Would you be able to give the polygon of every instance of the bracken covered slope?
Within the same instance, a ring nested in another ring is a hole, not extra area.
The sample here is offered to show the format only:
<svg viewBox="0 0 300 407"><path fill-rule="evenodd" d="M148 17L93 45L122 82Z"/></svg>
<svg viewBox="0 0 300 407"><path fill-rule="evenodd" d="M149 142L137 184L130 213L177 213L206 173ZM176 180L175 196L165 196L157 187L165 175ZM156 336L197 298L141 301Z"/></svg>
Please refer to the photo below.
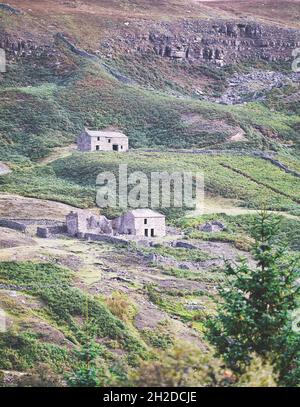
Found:
<svg viewBox="0 0 300 407"><path fill-rule="evenodd" d="M286 20L286 26L270 24L262 19L240 18L223 12L213 3L204 5L199 2L176 2L171 4L164 2L132 2L123 2L69 1L34 2L16 1L11 3L12 10L0 9L0 44L7 54L7 73L1 76L0 86L1 98L1 159L11 161L28 159L35 160L44 157L54 148L72 143L84 124L99 127L110 125L118 126L128 133L132 147L195 147L272 149L281 144L297 147L299 85L298 76L291 70L292 52L299 44L299 32Z"/></svg>

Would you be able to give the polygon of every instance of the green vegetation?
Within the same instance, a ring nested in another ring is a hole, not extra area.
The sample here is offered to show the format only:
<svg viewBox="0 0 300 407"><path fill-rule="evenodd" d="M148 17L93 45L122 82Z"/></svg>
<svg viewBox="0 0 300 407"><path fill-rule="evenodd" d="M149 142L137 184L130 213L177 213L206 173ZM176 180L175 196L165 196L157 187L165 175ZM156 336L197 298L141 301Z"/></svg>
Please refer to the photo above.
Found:
<svg viewBox="0 0 300 407"><path fill-rule="evenodd" d="M252 228L252 234L255 240L253 251L254 258L257 262L257 268L250 268L244 258L237 267L227 263L226 272L228 279L228 284L219 289L223 301L219 304L218 313L215 318L207 321L207 336L211 343L216 346L217 353L223 357L230 367L239 373L243 372L252 359L252 354L255 353L266 361L270 360L279 376L279 384L294 386L299 386L299 376L300 348L299 333L295 327L295 319L298 320L297 309L299 305L299 267L300 261L299 257L289 256L283 247L276 246L276 238L279 228L279 220L263 211Z"/></svg>
<svg viewBox="0 0 300 407"><path fill-rule="evenodd" d="M176 277L176 278L208 283L220 282L224 281L224 276L221 270L215 268L206 271L204 270L191 271L172 267L163 267L162 272L163 274Z"/></svg>
<svg viewBox="0 0 300 407"><path fill-rule="evenodd" d="M94 332L94 325L90 321L86 323L85 332L83 336L83 343L80 349L76 351L79 361L79 366L74 369L73 372L67 375L67 384L71 387L102 387L106 385L111 384L113 379L106 364L105 359L103 356L103 347L96 343L96 338Z"/></svg>
<svg viewBox="0 0 300 407"><path fill-rule="evenodd" d="M227 198L235 199L239 205L254 209L258 209L263 206L271 210L289 211L295 215L299 213L299 196L298 192L300 183L299 179L283 171L262 159L253 157L242 157L228 154L212 155L203 155L167 153L160 152L154 153L138 151L132 151L125 154L117 154L111 153L101 154L89 153L85 154L75 153L68 157L57 160L46 166L41 165L30 168L20 168L8 175L0 177L0 189L5 192L10 192L28 196L60 201L79 207L88 207L95 206L96 194L96 179L98 174L105 171L112 171L118 179L120 164L128 164L128 175L135 171L142 171L148 175L149 181L151 172L160 171L166 171L170 172L183 171L201 172L204 174L205 188L207 192ZM166 214L171 218L177 218L183 215L183 211L173 211L167 210Z"/></svg>
<svg viewBox="0 0 300 407"><path fill-rule="evenodd" d="M210 259L210 257L208 254L200 250L195 249L175 248L161 245L157 245L153 248L146 248L141 250L146 254L151 254L151 253L172 258L179 261L190 261L199 262Z"/></svg>
<svg viewBox="0 0 300 407"><path fill-rule="evenodd" d="M158 352L155 360L147 361L143 362L137 371L132 373L132 381L135 386L142 387L183 387L202 386L207 387L227 386L233 383L234 378L231 372L226 371L222 365L221 361L213 357L211 353L208 354L184 342L179 342L165 350Z"/></svg>
<svg viewBox="0 0 300 407"><path fill-rule="evenodd" d="M279 161L286 165L292 170L299 172L300 172L300 161L299 157L289 154L284 154L282 153L277 155L277 157Z"/></svg>
<svg viewBox="0 0 300 407"><path fill-rule="evenodd" d="M67 349L50 343L44 343L38 339L37 335L33 333L20 333L9 332L0 334L0 345L1 349L0 360L0 368L4 370L14 370L25 371L33 367L37 364L41 362L49 364L53 368L60 374L74 362Z"/></svg>
<svg viewBox="0 0 300 407"><path fill-rule="evenodd" d="M263 162L263 160L254 160L250 157L221 157L222 164L230 166L234 170L239 171L254 180L260 185L269 187L281 194L283 194L298 203L300 203L300 179L290 174L286 173L269 162Z"/></svg>
<svg viewBox="0 0 300 407"><path fill-rule="evenodd" d="M199 387L226 387L230 386L239 387L275 387L277 377L271 364L263 362L261 358L255 356L244 374L239 377L235 376L231 370L225 368L221 360L213 356L212 351L204 352L184 342L177 342L171 348L157 352L156 360L146 361L142 362L141 366L131 375L131 379L134 385L139 386L149 386L158 387L165 386L188 387L192 386Z"/></svg>
<svg viewBox="0 0 300 407"><path fill-rule="evenodd" d="M232 243L239 249L248 251L252 248L253 240L251 237L251 228L259 215L259 211L256 214L231 216L223 214L205 215L191 218L186 217L173 221L176 226L182 228L187 237L197 239L212 241L220 241ZM299 251L300 247L299 243L300 239L300 220L291 218L281 217L280 229L277 231L276 241L286 245L291 251ZM202 225L206 222L212 221L217 220L221 222L226 226L226 230L223 232L208 233L199 231L198 226Z"/></svg>
<svg viewBox="0 0 300 407"><path fill-rule="evenodd" d="M136 333L112 314L101 300L86 294L81 290L72 286L73 274L68 270L49 264L19 263L2 263L0 265L0 280L1 284L16 286L22 291L41 300L44 308L37 313L39 318L45 318L48 323L53 324L66 334L68 340L75 348L80 344L84 344L85 327L78 322L88 314L95 339L103 338L104 354L108 357L109 344L111 340L117 341L119 347L128 352L129 361L146 356L145 346ZM38 362L47 363L59 373L78 366L78 354L65 347L59 346L45 342L34 332L13 332L9 331L0 335L1 349L0 369L24 370L34 367ZM10 308L6 312L11 313Z"/></svg>
<svg viewBox="0 0 300 407"><path fill-rule="evenodd" d="M154 329L147 328L142 330L142 334L146 342L152 347L165 350L171 347L174 343L174 335L168 331L168 324L163 321Z"/></svg>
<svg viewBox="0 0 300 407"><path fill-rule="evenodd" d="M162 93L161 81L152 79L158 90L145 89L137 85L128 85L116 80L98 63L85 60L76 56L60 44L59 51L64 64L61 70L43 59L23 65L18 63L9 65L7 73L0 84L1 106L0 122L1 129L1 139L0 160L14 161L28 158L33 162L48 155L53 148L67 145L74 141L84 125L101 128L110 125L117 126L128 134L131 147L186 148L214 147L218 148L280 148L280 143L266 137L258 130L258 126L280 135L280 141L297 141L299 117L281 112L272 111L258 102L240 106L228 106L197 100L187 96L183 99ZM195 72L188 72L191 77L208 77L216 82L215 89L220 88L230 69L218 70L211 68L200 68ZM238 126L245 130L248 143L235 144L225 143ZM191 70L192 67L179 67L176 63L172 69L180 76L180 70ZM198 125L185 119L191 115L197 118ZM133 64L129 66L134 77ZM145 66L143 61L135 67ZM130 62L130 58L126 56L126 60ZM138 74L144 76L144 71Z"/></svg>
<svg viewBox="0 0 300 407"><path fill-rule="evenodd" d="M201 334L204 332L204 326L203 324L207 316L212 315L214 311L214 304L208 293L200 291L189 292L177 290L165 290L150 284L145 287L147 291L150 300L160 308L165 311L170 315L182 321L195 329ZM193 306L195 302L196 307L190 306L191 303ZM206 273L211 275L212 273Z"/></svg>
<svg viewBox="0 0 300 407"><path fill-rule="evenodd" d="M39 167L20 169L16 170L7 177L0 177L0 187L3 192L14 192L20 195L42 199L46 199L70 204L80 208L90 207L95 205L95 189L91 187L84 187L77 184L57 177L51 167L39 166Z"/></svg>
<svg viewBox="0 0 300 407"><path fill-rule="evenodd" d="M299 142L300 118L299 85L295 80L259 96L266 96L254 102L229 105L208 101L221 97L232 75L251 72L255 69L290 73L290 63L250 60L222 67L211 64L198 66L190 60L163 58L131 47L131 35L139 34L138 19L149 30L156 26L163 36L168 36L168 25L159 22L185 17L211 17L212 13L223 17L223 9L202 5L201 10L180 0L157 2L112 0L96 5L43 5L33 2L31 12L15 16L0 10L1 34L5 37L30 39L35 44L46 45L46 52L34 52L26 56L9 58L6 74L0 74L0 160L12 170L0 178L0 191L66 203L79 208L96 207L96 178L99 173L109 171L118 176L119 164L128 164L128 175L141 170L149 176L154 171L203 173L206 194L245 209L260 209L285 212L280 224L270 215L207 215L186 217L186 209L163 209L169 225L179 228L190 242L209 246L209 252L157 244L147 247L132 244L129 249L105 244L74 242L69 238L58 243L34 238L29 252L45 263L23 262L0 262L1 305L8 317L8 331L0 334L0 387L4 378L2 370L26 373L15 382L20 386L133 386L265 386L284 385L299 386L300 359L299 336L291 330L290 312L299 306L298 289L293 285L299 274L300 226L300 178L254 155L254 151L272 151L275 157L291 169L300 173ZM79 153L70 149L84 126L99 128L115 127L128 134L130 145L129 153ZM253 252L258 264L250 267L245 259L237 265L223 263L220 258L223 248L230 250L234 253ZM99 55L99 60L80 57L55 35L60 30L81 48ZM216 219L227 225L223 232L207 233L200 230L199 225ZM9 238L4 237L3 259L13 258ZM190 336L196 347L178 343L178 338ZM119 208L100 211L112 218L120 213ZM17 252L20 259L30 257L25 246ZM159 257L153 264L143 260L143 254ZM73 255L76 273L56 264L73 264ZM205 335L215 347L218 359L206 343ZM105 43L113 32L116 36L110 45ZM244 98L249 101L253 95L251 89ZM299 25L288 13L285 18ZM222 286L219 297L215 290L218 285ZM93 284L87 292L86 282ZM244 16L243 7L237 10Z"/></svg>

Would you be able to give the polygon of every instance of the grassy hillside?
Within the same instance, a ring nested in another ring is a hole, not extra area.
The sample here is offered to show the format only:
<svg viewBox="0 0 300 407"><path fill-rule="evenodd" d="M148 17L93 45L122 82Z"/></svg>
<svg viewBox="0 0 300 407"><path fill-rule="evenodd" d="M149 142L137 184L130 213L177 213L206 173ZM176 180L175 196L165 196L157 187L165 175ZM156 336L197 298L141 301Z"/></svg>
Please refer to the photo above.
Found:
<svg viewBox="0 0 300 407"><path fill-rule="evenodd" d="M181 228L186 237L195 248L191 250L160 244L150 247L132 245L125 248L105 243L94 243L71 239L34 239L35 244L24 242L21 247L2 249L0 255L0 282L1 286L0 307L5 311L8 330L0 335L0 370L14 374L14 383L29 372L29 385L34 385L36 378L47 380L51 377L61 384L74 372L83 367L85 362L83 358L87 332L92 332L95 342L92 349L97 353L97 365L101 367L101 386L129 385L132 375L145 360L152 364L179 340L187 341L182 345L185 349L190 341L200 354L207 345L203 339L205 320L215 314L217 300L215 288L220 283L224 286L226 280L223 272L224 256L232 260L241 255L249 259L248 251L252 242L249 236L249 229L254 220L254 216L241 216L211 215L177 219L174 224ZM278 238L281 243L287 241L291 250L299 250L299 221L284 218ZM205 222L217 219L225 224L227 230L217 233L201 233L197 227ZM169 261L152 263L146 260L149 253ZM15 261L6 260L13 254Z"/></svg>
<svg viewBox="0 0 300 407"><path fill-rule="evenodd" d="M150 245L139 241L123 244L95 242L59 235L46 239L12 229L0 227L0 311L5 311L7 330L0 333L0 388L3 375L14 376L9 386L27 377L30 386L37 380L54 378L61 386L73 374L90 365L89 352L94 352L101 386L133 385L142 377L160 366L176 376L197 361L187 385L231 385L235 379L222 367L215 371L214 363L224 367L224 362L213 360L203 362L202 355L208 355L208 345L204 340L205 322L215 314L218 298L216 289L219 284L225 285L224 259L234 262L242 256L252 266L250 229L258 209L263 207L271 211L279 211L284 217L276 240L286 243L288 253L295 257L300 248L300 138L300 86L292 71L287 48L282 58L262 58L264 39L253 48L255 30L243 37L242 29L236 43L229 26L225 34L206 27L205 22L212 18L220 27L222 19L269 23L286 28L299 27L299 1L261 1L142 0L91 0L75 1L9 0L10 4L21 12L9 13L0 7L0 43L7 41L7 71L0 74L0 207L1 217L13 218L65 220L65 215L75 208L89 208L96 214L96 178L99 173L109 171L118 176L119 164L128 164L128 174L142 170L149 178L153 171L187 171L204 174L206 213L184 209L159 209L167 215L167 222L174 232ZM221 48L229 46L228 65L220 67L215 48L215 60L204 59L162 57L163 52L155 50L149 36L158 32L163 44L170 34L185 47L185 34L203 47L217 44L216 38L221 34ZM126 153L78 153L74 144L84 126L102 129L112 125L128 135L130 150ZM203 224L215 220L222 222L224 231L210 233L202 231ZM120 208L100 211L109 217L119 215ZM268 153L281 162L276 165L257 152ZM249 57L233 54L246 53L252 47ZM232 90L240 99L230 99ZM195 37L204 35L204 44ZM205 39L205 29L212 30Z"/></svg>
<svg viewBox="0 0 300 407"><path fill-rule="evenodd" d="M241 106L225 106L210 102L202 102L186 97L182 99L155 91L146 90L137 85L127 85L110 76L98 63L84 61L65 50L68 60L69 74L59 75L49 67L41 65L36 70L29 66L12 65L0 83L1 107L0 121L1 125L1 137L0 159L7 161L37 160L48 155L53 148L69 144L74 141L84 125L101 128L110 125L117 126L128 134L131 147L188 148L230 148L261 149L279 148L280 142L297 143L299 116L281 112L271 111L260 103L251 103ZM246 141L230 142L229 138L242 129L245 131ZM277 134L275 139L265 134Z"/></svg>
<svg viewBox="0 0 300 407"><path fill-rule="evenodd" d="M198 99L191 90L198 85L210 96L221 94L233 74L250 72L254 68L262 71L289 72L290 67L282 62L266 62L255 60L218 68L212 65L194 65L138 53L126 54L121 45L114 47L119 51L110 57L94 59L79 56L63 41L54 36L64 26L64 33L83 49L94 52L97 46L92 40L113 35L114 39L124 36L124 30L115 30L125 23L130 11L134 11L135 18L146 17L152 24L157 20L175 21L184 9L184 16L194 9L198 10L197 17L204 18L207 11L220 10L219 2L199 7L196 3L189 4L190 10L186 10L186 2L177 0L170 9L167 2L151 4L141 0L132 5L127 2L88 2L69 5L52 0L45 7L36 1L28 13L29 3L15 1L13 5L22 8L25 13L13 15L0 11L3 33L13 35L22 33L24 39L30 38L38 44L47 44L50 53L10 59L5 73L0 77L0 160L10 166L13 172L0 178L0 190L17 194L60 201L80 207L91 207L95 205L95 178L100 171L117 169L117 165L122 162L130 164L129 171L143 170L149 173L154 170L187 169L204 172L207 192L215 196L235 199L237 204L255 209L266 202L269 209L283 210L299 213L299 179L260 159L226 154L218 156L162 153L169 149L204 149L249 151L256 150L275 150L291 169L298 170L299 130L300 117L297 108L298 86L295 82L268 92L265 100L235 105L226 105ZM68 156L68 150L84 126L103 128L107 126L117 126L129 136L131 150L153 148L161 153L149 154L134 150L125 156L111 155L75 154ZM46 12L50 15L47 24L43 24ZM129 22L129 35L134 31ZM65 158L51 162L60 156Z"/></svg>
<svg viewBox="0 0 300 407"><path fill-rule="evenodd" d="M0 368L6 370L12 370L25 371L35 367L40 363L45 363L58 374L65 375L80 366L80 355L76 353L76 349L85 341L84 331L86 327L86 315L89 315L90 321L93 325L93 331L101 345L98 350L102 356L104 364L108 364L115 374L113 380L120 381L119 375L125 374L120 368L118 373L117 365L121 365L120 359L116 360L111 351L113 343L124 350L124 368L126 368L126 361L132 363L139 357L146 357L146 346L133 329L114 316L100 299L89 295L74 286L74 274L69 270L48 264L1 262L0 267L0 278L1 284L18 286L24 299L20 302L11 300L9 293L2 293L0 301L2 308L6 311L8 320L14 325L14 330L1 335L0 342L1 349ZM32 329L27 328L32 325Z"/></svg>
<svg viewBox="0 0 300 407"><path fill-rule="evenodd" d="M119 164L127 164L129 174L135 171L142 171L150 177L150 173L154 171L185 171L200 172L204 174L206 192L216 196L235 199L237 205L255 209L265 206L269 209L287 211L299 215L300 189L300 179L259 158L229 154L212 155L153 152L132 151L124 154L107 153L103 154L91 153L73 153L71 156L56 160L48 165L42 165L16 170L10 174L0 177L1 190L28 196L59 201L80 207L91 207L95 205L96 193L96 178L99 173L106 171L113 171L118 177ZM284 159L291 169L297 169L298 160L285 154Z"/></svg>
<svg viewBox="0 0 300 407"><path fill-rule="evenodd" d="M231 106L200 100L194 89L200 89L206 98L216 98L221 95L233 73L248 73L254 68L266 71L290 72L289 62L270 62L254 60L218 68L212 64L201 65L158 57L153 53L128 53L124 45L140 28L140 21L144 21L147 29L164 20L178 22L179 16L188 18L226 17L219 4L214 2L207 4L177 0L170 5L166 2L148 2L140 0L133 3L125 1L99 3L94 1L67 3L52 0L45 6L44 2L13 1L12 5L23 10L23 14L10 14L0 9L1 35L9 35L16 40L20 38L31 41L38 46L46 47L47 52L15 58L11 55L8 59L7 73L0 75L0 160L27 163L48 156L54 148L64 146L74 142L84 125L96 127L117 126L128 134L131 147L188 148L278 149L287 144L298 148L299 114L297 107L299 86L295 83L268 92L266 101ZM55 35L60 32L82 49L94 53L105 38L112 38L114 45L112 55L101 55L97 61L75 55L66 44ZM231 138L241 132L245 134L243 140L233 142Z"/></svg>

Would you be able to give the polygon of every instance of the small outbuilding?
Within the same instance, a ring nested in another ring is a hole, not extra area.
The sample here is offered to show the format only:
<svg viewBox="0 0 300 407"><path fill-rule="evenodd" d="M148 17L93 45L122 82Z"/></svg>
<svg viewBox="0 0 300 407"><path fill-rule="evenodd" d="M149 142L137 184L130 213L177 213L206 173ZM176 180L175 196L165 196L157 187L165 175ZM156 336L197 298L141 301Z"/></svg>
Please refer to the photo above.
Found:
<svg viewBox="0 0 300 407"><path fill-rule="evenodd" d="M78 150L83 152L102 151L111 151L124 152L128 151L129 145L127 136L121 132L114 130L109 129L105 130L93 130L86 127L77 140L77 146Z"/></svg>
<svg viewBox="0 0 300 407"><path fill-rule="evenodd" d="M112 220L112 226L116 234L125 235L131 235L143 237L163 237L166 235L166 231L165 216L162 214L157 212L150 209L135 209L130 211L116 219Z"/></svg>

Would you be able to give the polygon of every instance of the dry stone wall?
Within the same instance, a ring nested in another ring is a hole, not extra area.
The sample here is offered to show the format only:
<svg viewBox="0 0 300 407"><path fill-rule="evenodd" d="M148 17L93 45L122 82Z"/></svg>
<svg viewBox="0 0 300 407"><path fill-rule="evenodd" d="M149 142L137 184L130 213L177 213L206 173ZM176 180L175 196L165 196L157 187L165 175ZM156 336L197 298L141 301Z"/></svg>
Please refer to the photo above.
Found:
<svg viewBox="0 0 300 407"><path fill-rule="evenodd" d="M38 229L44 229L53 234L58 233L66 233L66 227L64 223L54 220L40 219L42 220L30 219L0 219L0 227L3 227L19 231L26 233L31 233L30 232L34 233L38 231ZM40 236L43 237L45 236Z"/></svg>
<svg viewBox="0 0 300 407"><path fill-rule="evenodd" d="M0 219L0 227L3 227L19 231L24 232L26 231L27 225L21 222L16 221L12 220L4 219Z"/></svg>
<svg viewBox="0 0 300 407"><path fill-rule="evenodd" d="M42 227L37 227L37 236L43 238L48 238L57 235L67 234L67 229L66 225L56 225L58 226Z"/></svg>
<svg viewBox="0 0 300 407"><path fill-rule="evenodd" d="M79 238L92 241L100 241L115 244L124 244L128 245L130 242L127 240L116 237L109 235L101 234L103 235L88 233L79 233L78 235L78 239Z"/></svg>

